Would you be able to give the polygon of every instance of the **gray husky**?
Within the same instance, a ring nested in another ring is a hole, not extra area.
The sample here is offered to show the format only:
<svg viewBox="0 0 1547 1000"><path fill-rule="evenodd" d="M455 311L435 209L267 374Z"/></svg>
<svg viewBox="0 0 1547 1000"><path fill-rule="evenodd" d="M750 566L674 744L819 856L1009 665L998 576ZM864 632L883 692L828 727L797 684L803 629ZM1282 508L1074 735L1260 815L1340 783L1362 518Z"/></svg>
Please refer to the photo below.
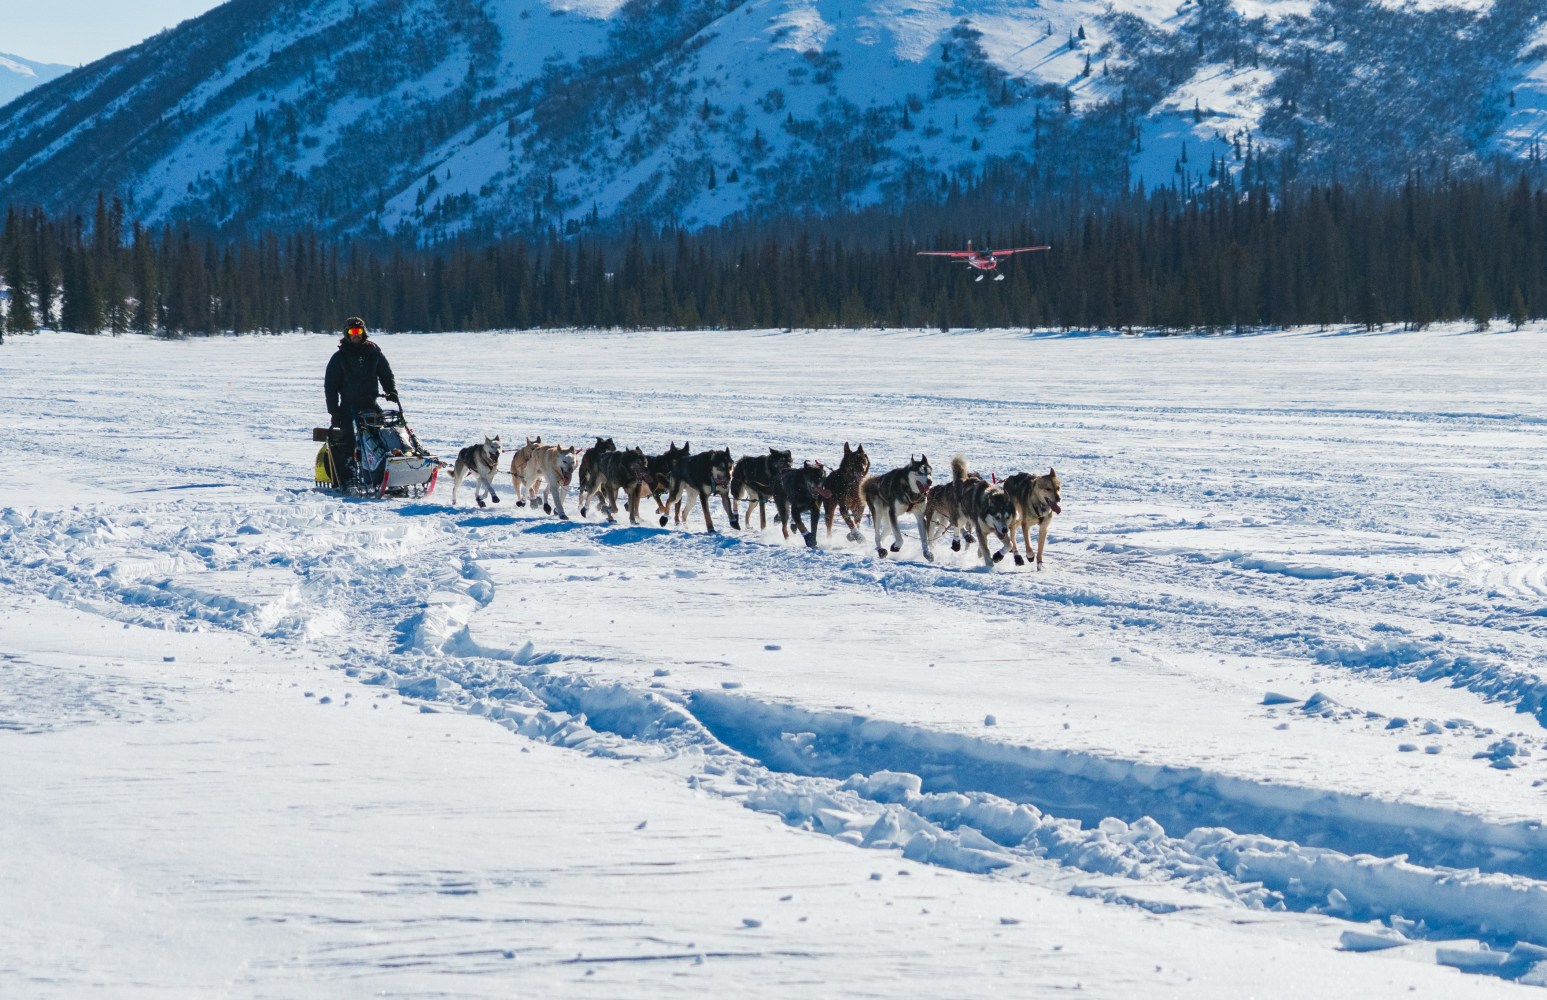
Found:
<svg viewBox="0 0 1547 1000"><path fill-rule="evenodd" d="M597 437L595 445L583 451L578 468L578 479L581 505L584 506L586 499L595 489L597 463L601 456L617 449L612 438Z"/></svg>
<svg viewBox="0 0 1547 1000"><path fill-rule="evenodd" d="M775 485L776 518L780 524L785 538L789 537L791 525L800 533L809 548L817 547L816 529L823 502L831 497L831 491L824 486L827 471L820 462L805 461L802 467L791 469L781 473ZM802 513L809 513L809 531L802 519Z"/></svg>
<svg viewBox="0 0 1547 1000"><path fill-rule="evenodd" d="M647 458L639 446L622 451L614 450L598 453L591 471L593 480L588 484L582 479L579 502L581 516L587 516L589 500L594 496L610 524L616 521L618 492L622 489L626 494L630 524L641 524L638 506L640 492L635 490L635 486L649 484Z"/></svg>
<svg viewBox="0 0 1547 1000"><path fill-rule="evenodd" d="M486 507L483 496L486 490L494 503L499 503L500 499L493 489L492 477L497 472L501 450L500 439L497 435L491 438L486 436L483 444L469 445L459 450L452 473L452 491L451 504L455 507L458 488L467 475L476 475L475 498L478 507Z"/></svg>
<svg viewBox="0 0 1547 1000"><path fill-rule="evenodd" d="M925 508L925 521L932 538L946 530L952 531L951 549L959 552L963 542L971 542L975 536L985 569L1002 560L1006 548L1015 551L1011 526L1015 516L1014 504L1003 488L969 472L965 458L958 454L951 462L952 477L950 482L937 484L929 492ZM988 534L996 535L1002 546L990 556L988 548Z"/></svg>

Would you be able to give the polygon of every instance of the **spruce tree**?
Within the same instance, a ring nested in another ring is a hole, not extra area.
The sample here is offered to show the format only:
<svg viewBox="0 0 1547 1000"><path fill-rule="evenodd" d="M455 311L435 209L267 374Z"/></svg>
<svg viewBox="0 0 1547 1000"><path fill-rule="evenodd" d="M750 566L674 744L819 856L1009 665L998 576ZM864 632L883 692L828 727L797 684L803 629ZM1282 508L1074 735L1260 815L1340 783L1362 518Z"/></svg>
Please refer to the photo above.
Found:
<svg viewBox="0 0 1547 1000"><path fill-rule="evenodd" d="M23 235L24 218L13 210L8 210L4 230L0 232L0 271L3 271L10 295L8 325L13 332L30 332L36 329L36 321L33 311L31 293L32 276L29 272L26 248Z"/></svg>
<svg viewBox="0 0 1547 1000"><path fill-rule="evenodd" d="M1478 331L1490 330L1494 312L1493 301L1485 276L1479 275L1476 282L1472 297L1471 317Z"/></svg>

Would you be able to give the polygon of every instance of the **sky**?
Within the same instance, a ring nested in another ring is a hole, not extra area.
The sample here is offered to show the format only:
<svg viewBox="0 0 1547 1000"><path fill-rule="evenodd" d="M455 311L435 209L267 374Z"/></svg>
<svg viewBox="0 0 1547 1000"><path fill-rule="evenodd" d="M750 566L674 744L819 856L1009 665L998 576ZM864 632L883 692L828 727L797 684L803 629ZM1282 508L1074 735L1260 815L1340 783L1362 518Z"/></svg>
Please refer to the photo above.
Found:
<svg viewBox="0 0 1547 1000"><path fill-rule="evenodd" d="M0 51L37 62L76 65L88 63L121 49L129 47L162 30L220 5L218 0L52 0L48 3L10 3L0 31Z"/></svg>

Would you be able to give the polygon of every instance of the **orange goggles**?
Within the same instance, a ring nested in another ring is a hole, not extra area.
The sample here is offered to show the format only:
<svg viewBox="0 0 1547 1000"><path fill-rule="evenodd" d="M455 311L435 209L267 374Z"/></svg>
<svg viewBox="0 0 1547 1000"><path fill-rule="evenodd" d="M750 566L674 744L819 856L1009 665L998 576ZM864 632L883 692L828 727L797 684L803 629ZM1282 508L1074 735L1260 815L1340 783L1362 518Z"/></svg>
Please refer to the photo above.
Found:
<svg viewBox="0 0 1547 1000"><path fill-rule="evenodd" d="M351 336L366 334L365 328L358 326L348 327L346 333Z"/></svg>

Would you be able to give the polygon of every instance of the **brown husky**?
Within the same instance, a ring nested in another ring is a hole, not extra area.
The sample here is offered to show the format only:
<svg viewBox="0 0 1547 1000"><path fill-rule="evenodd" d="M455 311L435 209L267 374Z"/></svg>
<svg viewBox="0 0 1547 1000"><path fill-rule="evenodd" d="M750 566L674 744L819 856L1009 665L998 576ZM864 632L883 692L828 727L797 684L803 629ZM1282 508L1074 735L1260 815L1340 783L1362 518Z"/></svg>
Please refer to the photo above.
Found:
<svg viewBox="0 0 1547 1000"><path fill-rule="evenodd" d="M951 480L934 484L928 492L924 509L924 522L929 531L931 542L949 531L952 551L960 551L964 543L970 543L973 539L972 527L964 511L964 498L970 489L983 481L981 475L969 471L964 456L957 454L951 461Z"/></svg>
<svg viewBox="0 0 1547 1000"><path fill-rule="evenodd" d="M870 463L862 444L851 450L849 443L845 441L843 456L838 467L828 474L822 485L830 492L822 501L825 517L828 538L831 538L835 512L841 513L849 529L848 537L852 541L858 541L861 537L858 526L864 515L864 503L860 495L860 484L868 472Z"/></svg>
<svg viewBox="0 0 1547 1000"><path fill-rule="evenodd" d="M1005 478L1003 487L1015 506L1015 523L1019 525L1027 557L1031 556L1029 537L1029 524L1036 523L1040 526L1035 558L1037 569L1042 570L1045 542L1053 515L1061 512L1061 481L1055 470L1050 468L1048 474L1037 476L1027 473L1018 473ZM1017 566L1023 563L1021 554L1014 549L1012 524L1011 544Z"/></svg>

